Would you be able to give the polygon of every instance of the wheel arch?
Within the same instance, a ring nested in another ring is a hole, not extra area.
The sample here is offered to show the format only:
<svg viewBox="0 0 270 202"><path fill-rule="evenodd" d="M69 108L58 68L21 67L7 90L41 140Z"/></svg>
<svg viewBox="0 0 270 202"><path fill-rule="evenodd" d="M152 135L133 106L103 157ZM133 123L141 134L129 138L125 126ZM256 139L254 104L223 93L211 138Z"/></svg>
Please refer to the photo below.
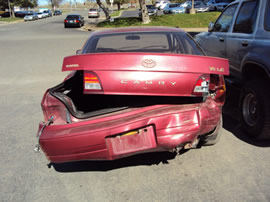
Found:
<svg viewBox="0 0 270 202"><path fill-rule="evenodd" d="M263 65L259 63L253 62L247 62L243 65L242 70L242 75L243 81L256 80L254 79L270 80L270 74L268 70L267 72L267 68Z"/></svg>

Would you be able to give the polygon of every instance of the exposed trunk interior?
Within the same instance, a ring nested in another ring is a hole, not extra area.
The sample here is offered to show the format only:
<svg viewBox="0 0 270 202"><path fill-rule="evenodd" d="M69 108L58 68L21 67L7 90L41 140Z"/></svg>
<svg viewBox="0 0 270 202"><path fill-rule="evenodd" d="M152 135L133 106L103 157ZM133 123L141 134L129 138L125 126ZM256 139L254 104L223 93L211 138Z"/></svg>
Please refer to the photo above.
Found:
<svg viewBox="0 0 270 202"><path fill-rule="evenodd" d="M161 96L151 96L119 95L114 95L92 94L83 94L83 71L77 71L75 75L71 78L62 83L55 87L50 89L50 94L58 99L63 102L71 114L75 117L81 119L102 115L130 108L135 108L161 104L186 104L199 103L203 101L203 97L183 97Z"/></svg>

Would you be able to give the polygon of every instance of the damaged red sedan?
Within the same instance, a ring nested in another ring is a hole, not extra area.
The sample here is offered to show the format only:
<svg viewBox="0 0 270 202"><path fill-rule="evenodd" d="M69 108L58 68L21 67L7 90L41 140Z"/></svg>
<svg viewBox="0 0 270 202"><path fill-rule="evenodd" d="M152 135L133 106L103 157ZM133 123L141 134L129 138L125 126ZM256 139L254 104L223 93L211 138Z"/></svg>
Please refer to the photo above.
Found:
<svg viewBox="0 0 270 202"><path fill-rule="evenodd" d="M183 148L187 149L196 147L197 144L210 145L217 142L222 124L222 108L225 97L225 87L223 75L228 75L228 61L224 59L205 56L203 52L188 34L178 28L156 27L145 27L143 28L124 28L93 32L88 39L79 54L64 58L62 70L71 72L62 83L46 91L41 104L45 121L39 124L37 150L42 149L49 161L56 163L84 160L112 160L140 153L163 151L174 151Z"/></svg>

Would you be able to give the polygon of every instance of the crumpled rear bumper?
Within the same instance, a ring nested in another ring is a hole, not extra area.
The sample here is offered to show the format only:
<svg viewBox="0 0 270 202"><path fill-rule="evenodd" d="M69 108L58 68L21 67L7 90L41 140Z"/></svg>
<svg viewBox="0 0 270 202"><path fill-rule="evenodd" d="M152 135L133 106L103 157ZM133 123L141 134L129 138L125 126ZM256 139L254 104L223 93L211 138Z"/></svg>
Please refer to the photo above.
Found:
<svg viewBox="0 0 270 202"><path fill-rule="evenodd" d="M51 125L45 128L40 137L40 145L49 160L56 163L83 160L112 160L140 153L171 150L177 147L193 142L200 136L208 133L214 130L219 123L221 115L222 105L209 98L205 102L197 104L181 105L162 105L147 107L143 109L122 114L120 119L118 114L116 117L91 119L69 124L59 125ZM40 123L39 130L42 128L43 123Z"/></svg>

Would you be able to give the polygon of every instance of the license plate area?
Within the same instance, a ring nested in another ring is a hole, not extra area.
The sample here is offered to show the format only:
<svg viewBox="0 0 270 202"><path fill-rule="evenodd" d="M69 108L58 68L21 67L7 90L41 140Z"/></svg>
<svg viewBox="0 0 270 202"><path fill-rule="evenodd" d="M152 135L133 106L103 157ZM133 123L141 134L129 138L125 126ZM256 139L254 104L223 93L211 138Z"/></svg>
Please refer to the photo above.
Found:
<svg viewBox="0 0 270 202"><path fill-rule="evenodd" d="M153 126L149 126L135 130L129 131L129 132L106 138L106 143L111 156L111 157L121 155L138 152L151 149L157 147L154 129L153 130Z"/></svg>

